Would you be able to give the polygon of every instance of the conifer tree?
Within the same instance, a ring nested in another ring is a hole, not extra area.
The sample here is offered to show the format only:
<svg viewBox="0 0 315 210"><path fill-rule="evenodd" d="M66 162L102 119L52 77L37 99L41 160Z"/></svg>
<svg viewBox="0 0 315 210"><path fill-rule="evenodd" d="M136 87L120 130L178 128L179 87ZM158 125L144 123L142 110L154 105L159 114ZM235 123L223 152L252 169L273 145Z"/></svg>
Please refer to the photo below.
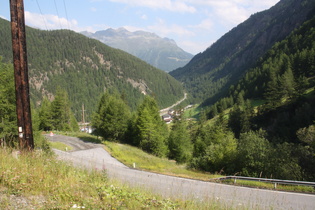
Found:
<svg viewBox="0 0 315 210"><path fill-rule="evenodd" d="M40 122L39 126L40 130L49 131L47 130L52 130L53 126L52 118L51 103L46 97L43 100L39 109L39 118Z"/></svg>
<svg viewBox="0 0 315 210"><path fill-rule="evenodd" d="M55 98L51 105L52 118L52 122L53 128L57 130L68 131L73 130L78 128L78 126L75 119L73 114L70 108L70 104L68 96L68 93L60 88L57 88Z"/></svg>
<svg viewBox="0 0 315 210"><path fill-rule="evenodd" d="M93 118L92 123L96 129L96 133L104 138L104 139L114 141L123 141L128 128L130 117L130 111L128 107L123 100L117 95L112 95L106 92L102 97L99 103L98 109Z"/></svg>
<svg viewBox="0 0 315 210"><path fill-rule="evenodd" d="M169 139L168 137L169 158L176 160L178 163L182 163L186 162L190 160L192 155L192 144L190 138L190 136L187 130L186 122L182 120L176 120L173 125L170 134Z"/></svg>
<svg viewBox="0 0 315 210"><path fill-rule="evenodd" d="M287 97L291 98L295 96L296 94L296 85L293 73L291 68L289 66L287 69L281 77L281 91L283 95L283 97Z"/></svg>
<svg viewBox="0 0 315 210"><path fill-rule="evenodd" d="M158 108L157 104L154 98L150 96L146 96L142 103L139 107L137 112L137 116L135 122L135 136L134 143L144 150L157 156L162 157L166 156L168 151L167 150L167 146L166 142L168 135L166 124L164 123L159 115Z"/></svg>

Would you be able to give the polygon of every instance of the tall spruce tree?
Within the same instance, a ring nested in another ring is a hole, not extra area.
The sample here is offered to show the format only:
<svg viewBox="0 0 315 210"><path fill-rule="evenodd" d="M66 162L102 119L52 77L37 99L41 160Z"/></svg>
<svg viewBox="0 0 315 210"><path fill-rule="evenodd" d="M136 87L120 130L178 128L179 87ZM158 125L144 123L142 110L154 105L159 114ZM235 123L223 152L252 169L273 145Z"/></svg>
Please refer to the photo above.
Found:
<svg viewBox="0 0 315 210"><path fill-rule="evenodd" d="M52 115L51 113L52 119L52 124L54 129L59 130L65 131L78 130L78 124L70 108L70 102L68 97L68 93L64 90L60 88L57 88L57 89L54 101L51 104L51 109Z"/></svg>
<svg viewBox="0 0 315 210"><path fill-rule="evenodd" d="M157 104L154 98L150 96L146 96L142 103L139 107L137 112L137 116L135 122L135 136L134 143L144 150L157 156L162 157L166 156L168 151L166 142L168 137L168 130L166 124L162 120L160 116Z"/></svg>
<svg viewBox="0 0 315 210"><path fill-rule="evenodd" d="M42 130L47 131L52 130L53 126L52 117L51 106L51 102L46 98L44 98L39 109L39 121L40 119L39 129Z"/></svg>
<svg viewBox="0 0 315 210"><path fill-rule="evenodd" d="M117 95L112 95L107 92L102 96L97 111L94 115L92 121L93 127L97 128L96 129L95 133L103 137L104 139L114 141L124 141L125 135L127 131L131 115L130 111L124 100Z"/></svg>
<svg viewBox="0 0 315 210"><path fill-rule="evenodd" d="M187 129L186 122L182 120L176 120L173 126L172 127L169 138L168 137L169 158L172 159L176 160L178 163L182 163L186 162L190 160L192 155L192 142L191 142L189 133Z"/></svg>

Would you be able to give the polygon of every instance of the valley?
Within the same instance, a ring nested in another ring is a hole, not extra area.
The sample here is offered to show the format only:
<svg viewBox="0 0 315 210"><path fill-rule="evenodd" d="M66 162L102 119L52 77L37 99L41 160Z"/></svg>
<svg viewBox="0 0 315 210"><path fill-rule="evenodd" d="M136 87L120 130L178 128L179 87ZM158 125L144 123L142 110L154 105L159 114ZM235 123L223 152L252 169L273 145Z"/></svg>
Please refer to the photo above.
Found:
<svg viewBox="0 0 315 210"><path fill-rule="evenodd" d="M109 156L100 145L85 142L73 137L55 136L52 141L62 138L74 151L55 151L41 133L64 132L71 134L79 132L78 122L89 122L94 131L88 139L97 143L127 145L150 155L143 157L148 164L163 168L163 164L152 163L153 156L192 171L200 171L211 176L225 176L232 175L250 177L315 182L315 74L315 0L281 0L271 8L254 14L225 34L210 46L205 46L205 51L194 56L188 54L178 47L175 41L142 31L131 32L123 28L87 33L79 33L69 30L41 30L26 26L31 107L36 152L42 150L44 160L53 152L77 165L105 167L108 177L117 177L144 190L152 189L169 197L177 193L181 199L190 198L197 201L214 200L233 207L256 208L301 208L310 209L314 208L313 195L242 188L192 180L181 179L135 170L119 164L104 163ZM4 148L0 154L9 155L10 151L19 149L18 132L16 126L16 104L11 41L10 22L0 17L0 141ZM31 178L21 178L11 171L8 179L0 179L0 184L10 193L26 193L31 187L24 181ZM98 204L102 203L109 188L96 187L98 183L87 188L94 194ZM62 198L73 203L77 200L60 192L56 198L65 207ZM171 108L176 114L167 123L162 118ZM189 114L181 109L191 104L197 104ZM173 66L169 70L153 64L161 63ZM133 205L115 198L113 204ZM168 61L188 61L176 67ZM161 201L155 208L161 208L165 203ZM150 60L139 58L141 53ZM85 200L90 206L94 205L92 201ZM148 201L149 208L155 204ZM180 203L177 208L187 205ZM9 181L17 179L16 184ZM56 190L53 186L47 187Z"/></svg>

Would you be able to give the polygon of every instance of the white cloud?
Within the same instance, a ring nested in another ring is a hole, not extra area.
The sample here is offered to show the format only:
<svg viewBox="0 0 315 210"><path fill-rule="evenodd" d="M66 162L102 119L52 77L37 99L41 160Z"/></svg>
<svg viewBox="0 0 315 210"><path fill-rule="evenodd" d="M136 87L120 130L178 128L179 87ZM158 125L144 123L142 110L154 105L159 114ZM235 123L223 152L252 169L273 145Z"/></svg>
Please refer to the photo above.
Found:
<svg viewBox="0 0 315 210"><path fill-rule="evenodd" d="M91 6L90 11L95 12L98 10L94 7L92 7Z"/></svg>
<svg viewBox="0 0 315 210"><path fill-rule="evenodd" d="M149 7L147 8L158 9L167 10L175 12L187 12L192 13L196 12L196 8L187 4L183 1L179 0L111 0L109 1L127 4L132 6Z"/></svg>
<svg viewBox="0 0 315 210"><path fill-rule="evenodd" d="M221 1L215 0L183 0L188 3L189 3L195 7L201 9L206 8L207 12L210 14L213 19L218 20L225 25L229 26L233 26L244 21L252 14L258 11L262 10L267 9L276 4L280 0L219 0Z"/></svg>
<svg viewBox="0 0 315 210"><path fill-rule="evenodd" d="M206 50L207 47L211 46L214 42L215 41L201 41L203 40L198 41L180 40L177 43L180 48L181 48L187 52L191 53L195 55Z"/></svg>
<svg viewBox="0 0 315 210"><path fill-rule="evenodd" d="M147 18L147 15L143 14L141 17L141 19L146 20L147 20L148 16Z"/></svg>
<svg viewBox="0 0 315 210"><path fill-rule="evenodd" d="M0 14L0 18L7 20L7 18L1 15Z"/></svg>
<svg viewBox="0 0 315 210"><path fill-rule="evenodd" d="M211 31L214 25L214 23L212 19L213 18L207 18L203 20L198 24L193 26L190 26L190 28L200 29L201 30Z"/></svg>
<svg viewBox="0 0 315 210"><path fill-rule="evenodd" d="M85 27L82 27L78 26L78 22L74 19L70 20L68 20L65 18L61 18L55 15L48 14L40 15L42 14L32 13L28 11L25 11L25 15L26 25L36 28L44 30L68 29L78 32L85 31L94 32L98 30L101 30L109 27L105 25L93 25Z"/></svg>
<svg viewBox="0 0 315 210"><path fill-rule="evenodd" d="M50 30L54 29L58 29L63 28L63 29L75 27L77 26L77 21L75 20L68 21L66 18L61 18L56 15L47 14L43 15L35 13L30 13L32 12L25 11L25 17L26 23L27 25L42 29Z"/></svg>
<svg viewBox="0 0 315 210"><path fill-rule="evenodd" d="M223 24L224 23L226 22L229 26L229 24L235 25L246 20L250 14L248 14L248 10L245 9L237 5L232 5L234 4L229 5L227 4L226 6L222 7L218 7L215 9L215 13Z"/></svg>
<svg viewBox="0 0 315 210"><path fill-rule="evenodd" d="M184 27L176 24L172 24L170 25L166 24L164 20L160 19L158 19L158 22L154 25L148 26L147 29L154 32L160 36L165 37L170 37L173 35L180 36L184 36L188 37L195 36L194 32L187 30L187 27Z"/></svg>

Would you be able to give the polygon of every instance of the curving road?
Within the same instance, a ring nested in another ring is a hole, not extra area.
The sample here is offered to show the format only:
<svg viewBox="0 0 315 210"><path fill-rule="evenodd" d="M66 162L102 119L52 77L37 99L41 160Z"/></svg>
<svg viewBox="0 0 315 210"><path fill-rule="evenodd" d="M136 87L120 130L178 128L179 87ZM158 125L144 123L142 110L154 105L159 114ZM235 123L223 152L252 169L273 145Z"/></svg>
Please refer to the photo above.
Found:
<svg viewBox="0 0 315 210"><path fill-rule="evenodd" d="M169 107L163 109L159 111L160 115L161 116L167 114L169 109L171 109L176 106L183 102L183 101L187 99L187 94L185 91L184 95L185 96L174 104Z"/></svg>
<svg viewBox="0 0 315 210"><path fill-rule="evenodd" d="M57 141L65 143L72 146L74 150L70 152L65 152L58 150L54 150L60 159L70 161L75 165L91 169L106 170L109 177L127 183L132 186L140 186L140 187L162 195L168 198L170 197L194 200L199 200L205 202L212 202L215 200L221 203L228 208L232 207L236 208L261 209L300 209L311 210L315 209L315 195L310 194L292 193L243 187L207 182L181 178L146 172L129 168L124 165L112 157L104 150L102 145L84 142L76 137L71 137L58 135L52 136L46 136L51 141Z"/></svg>

